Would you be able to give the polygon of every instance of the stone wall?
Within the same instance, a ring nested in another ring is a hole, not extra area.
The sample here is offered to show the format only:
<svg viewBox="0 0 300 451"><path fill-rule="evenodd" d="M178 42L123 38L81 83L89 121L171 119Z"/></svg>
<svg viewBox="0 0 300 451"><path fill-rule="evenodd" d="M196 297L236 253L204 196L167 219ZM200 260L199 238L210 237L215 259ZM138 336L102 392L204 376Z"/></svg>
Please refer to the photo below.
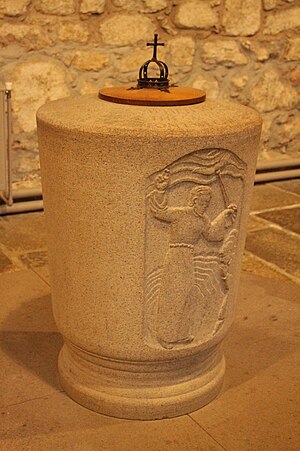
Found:
<svg viewBox="0 0 300 451"><path fill-rule="evenodd" d="M14 134L14 171L15 187L27 187L39 185L39 166L36 139L35 113L38 107L47 101L70 95L94 93L102 86L117 85L136 82L138 67L151 55L151 50L144 45L157 32L166 45L159 48L159 57L164 58L169 66L173 82L205 89L209 98L228 98L256 108L263 115L264 121L260 159L297 158L297 134L300 128L297 107L299 100L300 68L300 38L298 33L300 26L300 5L298 0L101 0L0 0L0 78L13 82Z"/></svg>

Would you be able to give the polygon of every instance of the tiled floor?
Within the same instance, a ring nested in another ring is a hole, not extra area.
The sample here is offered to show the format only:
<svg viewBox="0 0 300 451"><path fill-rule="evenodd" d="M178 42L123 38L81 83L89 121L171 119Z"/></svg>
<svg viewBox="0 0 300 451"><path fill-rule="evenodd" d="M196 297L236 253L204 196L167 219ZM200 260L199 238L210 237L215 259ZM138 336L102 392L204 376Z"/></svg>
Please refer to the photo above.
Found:
<svg viewBox="0 0 300 451"><path fill-rule="evenodd" d="M213 402L199 411L176 419L151 422L125 421L96 414L74 403L61 391L57 378L57 355L63 342L52 317L43 214L37 213L0 217L0 318L1 324L0 359L0 450L17 451L21 450L114 451L295 451L300 449L299 416L297 425L297 404L300 400L299 392L300 334L299 328L300 274L299 218L300 196L300 179L256 186L253 199L235 323L224 344L227 366L225 383L221 395Z"/></svg>

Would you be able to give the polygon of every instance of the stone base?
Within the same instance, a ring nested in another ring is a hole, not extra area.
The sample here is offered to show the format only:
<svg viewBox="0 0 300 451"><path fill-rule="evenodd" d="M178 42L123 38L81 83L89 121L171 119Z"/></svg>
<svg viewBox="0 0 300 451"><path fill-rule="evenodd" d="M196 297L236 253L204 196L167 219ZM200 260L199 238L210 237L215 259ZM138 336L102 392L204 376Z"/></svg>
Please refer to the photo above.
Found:
<svg viewBox="0 0 300 451"><path fill-rule="evenodd" d="M59 374L62 387L70 397L80 404L99 413L115 417L130 419L150 420L177 417L195 411L207 404L215 398L221 390L225 368L225 360L219 349L215 348L207 352L181 359L165 361L145 362L124 361L107 359L84 351L67 342L62 348L59 358Z"/></svg>

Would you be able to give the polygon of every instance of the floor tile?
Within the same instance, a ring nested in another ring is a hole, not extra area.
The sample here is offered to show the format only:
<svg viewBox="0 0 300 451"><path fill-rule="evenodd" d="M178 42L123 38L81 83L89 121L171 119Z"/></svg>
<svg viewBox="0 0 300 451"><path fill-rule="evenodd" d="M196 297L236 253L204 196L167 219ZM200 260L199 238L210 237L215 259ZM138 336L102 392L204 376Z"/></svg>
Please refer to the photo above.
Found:
<svg viewBox="0 0 300 451"><path fill-rule="evenodd" d="M30 271L21 271L16 273L2 274L0 278L1 291L0 314L1 331L0 336L0 378L1 382L0 401L0 406L5 406L25 401L60 390L57 378L57 359L59 351L62 346L62 338L58 332L53 318L48 285L41 280L39 276Z"/></svg>
<svg viewBox="0 0 300 451"><path fill-rule="evenodd" d="M283 181L272 183L275 187L278 187L287 191L295 193L299 195L300 195L300 178L296 179L294 179Z"/></svg>
<svg viewBox="0 0 300 451"><path fill-rule="evenodd" d="M295 204L299 204L300 201L299 196L289 192L286 192L273 186L269 184L265 184L261 185L257 185L254 187L252 199L251 204L251 211L259 211L268 209L276 207L281 207Z"/></svg>
<svg viewBox="0 0 300 451"><path fill-rule="evenodd" d="M90 411L76 404L63 393L58 393L50 396L34 400L6 409L1 409L0 444L1 450L24 450L54 451L66 450L79 451L184 451L225 451L211 437L188 416L184 416L170 420L152 421L132 421L116 419L100 415Z"/></svg>
<svg viewBox="0 0 300 451"><path fill-rule="evenodd" d="M288 281L283 282L278 280L242 273L239 292L237 300L234 324L224 343L227 369L224 390L241 384L255 376L287 355L299 350L300 340L299 326L300 316L299 302L300 296L300 286Z"/></svg>
<svg viewBox="0 0 300 451"><path fill-rule="evenodd" d="M300 401L299 392L299 375L300 353L295 353L288 356L237 388L229 390L214 402L190 416L194 419L226 449L232 451L296 451L299 447L300 440L299 431L299 417L297 420L297 405Z"/></svg>
<svg viewBox="0 0 300 451"><path fill-rule="evenodd" d="M190 416L196 421L227 450L234 451L294 451L299 448L300 440L297 415L297 406L300 400L299 388L300 341L299 326L300 314L298 305L299 297L299 287L291 283L285 283L254 276L244 275L238 303L235 325L225 343L225 351L227 363L226 380L223 393L212 403Z"/></svg>
<svg viewBox="0 0 300 451"><path fill-rule="evenodd" d="M0 273L9 272L11 272L15 270L16 269L15 266L11 260L0 250Z"/></svg>
<svg viewBox="0 0 300 451"><path fill-rule="evenodd" d="M296 233L300 234L300 207L294 207L292 208L288 208L260 213L257 216L266 220L270 221L279 225L284 228ZM300 201L300 196L299 199Z"/></svg>
<svg viewBox="0 0 300 451"><path fill-rule="evenodd" d="M248 273L255 274L263 277L280 280L284 280L286 281L290 280L288 277L270 266L266 262L255 255L249 252L245 251L243 256L242 265L242 270Z"/></svg>
<svg viewBox="0 0 300 451"><path fill-rule="evenodd" d="M16 404L40 397L54 392L61 391L58 379L57 363L58 355L63 343L62 337L59 333L27 332L0 332L0 378L1 382L0 401L0 408Z"/></svg>
<svg viewBox="0 0 300 451"><path fill-rule="evenodd" d="M36 266L31 268L37 275L49 285L50 285L50 276L49 269L48 265L44 266L40 266L42 267Z"/></svg>
<svg viewBox="0 0 300 451"><path fill-rule="evenodd" d="M36 267L41 267L47 265L48 265L48 255L47 250L39 250L35 251L31 251L24 254L21 254L19 257L23 264L25 265L29 268Z"/></svg>
<svg viewBox="0 0 300 451"><path fill-rule="evenodd" d="M20 251L34 250L46 248L46 236L43 212L36 212L34 213L28 213L4 216L0 218L0 242L6 246L11 251L22 252Z"/></svg>
<svg viewBox="0 0 300 451"><path fill-rule="evenodd" d="M50 288L38 275L30 270L4 274L1 275L1 291L0 314L1 331L16 332L58 332L53 318L50 297Z"/></svg>
<svg viewBox="0 0 300 451"><path fill-rule="evenodd" d="M260 219L255 216L251 215L248 220L247 231L248 232L255 230L262 229L269 227L269 225L267 222Z"/></svg>
<svg viewBox="0 0 300 451"><path fill-rule="evenodd" d="M246 249L261 258L276 265L293 276L300 277L300 239L296 236L290 235L282 231L272 227L267 229L254 231L247 235L246 244Z"/></svg>

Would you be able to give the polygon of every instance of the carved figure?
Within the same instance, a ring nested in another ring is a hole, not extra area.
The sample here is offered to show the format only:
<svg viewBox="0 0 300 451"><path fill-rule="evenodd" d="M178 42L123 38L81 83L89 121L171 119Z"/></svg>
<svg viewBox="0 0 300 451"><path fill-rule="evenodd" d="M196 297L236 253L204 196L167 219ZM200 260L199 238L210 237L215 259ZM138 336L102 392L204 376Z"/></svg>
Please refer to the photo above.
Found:
<svg viewBox="0 0 300 451"><path fill-rule="evenodd" d="M158 341L164 348L171 348L176 345L190 343L195 338L190 334L191 320L193 316L193 310L199 297L199 287L196 283L194 271L194 246L199 239L203 238L208 241L215 242L223 241L227 229L232 225L237 213L237 208L236 204L231 204L211 222L205 212L211 200L212 192L210 186L200 185L191 188L188 205L184 207L169 207L167 200L167 190L169 183L169 169L163 172L156 177L155 184L156 189L150 195L150 208L153 215L159 220L170 224L170 235L169 247L163 265L158 303L156 328Z"/></svg>
<svg viewBox="0 0 300 451"><path fill-rule="evenodd" d="M148 345L168 349L204 342L217 333L225 323L228 307L228 296L232 262L238 238L238 229L231 226L238 220L239 209L238 205L242 205L243 179L246 167L245 163L227 149L207 149L193 152L174 162L162 171L151 176L149 180L147 197L146 255L145 308L145 337ZM230 202L224 184L224 178L227 184L230 180L231 194L237 201ZM213 210L218 212L214 217Z"/></svg>

